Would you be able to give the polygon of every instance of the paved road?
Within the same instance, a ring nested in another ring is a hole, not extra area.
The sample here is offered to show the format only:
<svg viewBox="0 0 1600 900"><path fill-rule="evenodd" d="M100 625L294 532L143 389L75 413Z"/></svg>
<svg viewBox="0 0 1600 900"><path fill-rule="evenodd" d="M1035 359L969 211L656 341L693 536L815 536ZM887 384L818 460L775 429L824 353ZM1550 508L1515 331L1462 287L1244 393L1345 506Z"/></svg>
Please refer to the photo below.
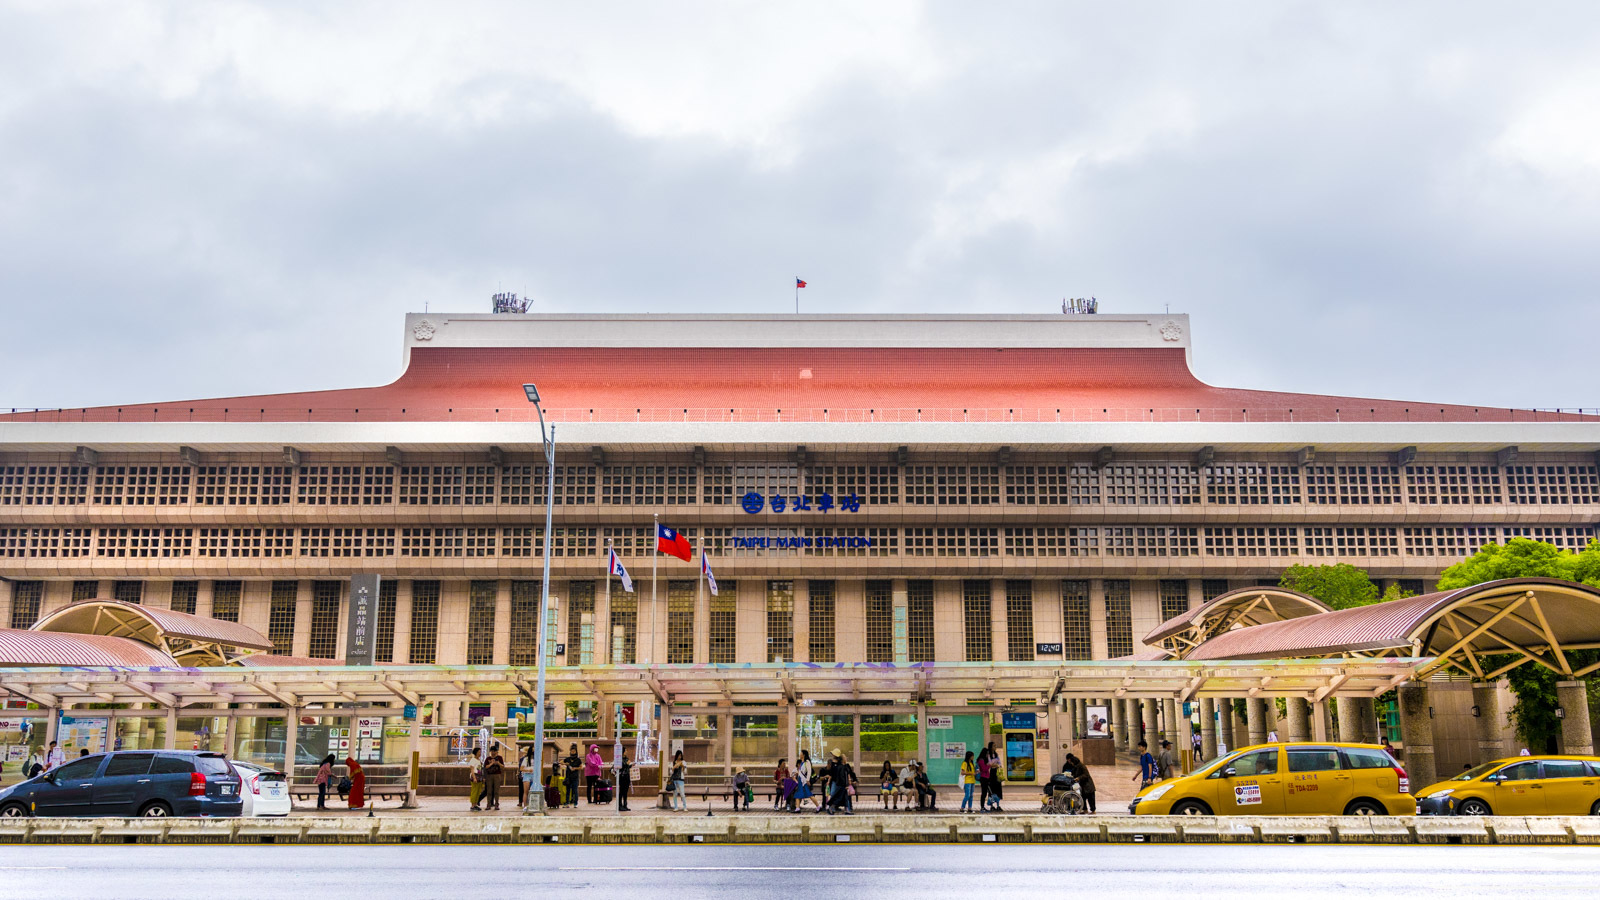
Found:
<svg viewBox="0 0 1600 900"><path fill-rule="evenodd" d="M922 899L1088 894L1095 897L1292 898L1368 895L1400 897L1447 890L1452 900L1483 897L1594 897L1600 878L1600 848L1483 847L1209 846L805 846L707 847L271 846L242 847L76 846L0 847L0 897L107 897L166 900L181 893L210 900L258 898L380 897L384 899L547 896L713 898L904 897Z"/></svg>

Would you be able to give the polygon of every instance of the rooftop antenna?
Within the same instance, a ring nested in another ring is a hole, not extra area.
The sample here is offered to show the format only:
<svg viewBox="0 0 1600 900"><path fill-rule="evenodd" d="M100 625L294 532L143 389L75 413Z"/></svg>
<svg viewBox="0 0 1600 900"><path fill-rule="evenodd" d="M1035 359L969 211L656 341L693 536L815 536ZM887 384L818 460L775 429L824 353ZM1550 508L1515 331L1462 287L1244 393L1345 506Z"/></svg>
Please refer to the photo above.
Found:
<svg viewBox="0 0 1600 900"><path fill-rule="evenodd" d="M1062 303L1062 313L1068 315L1090 315L1098 313L1098 300L1092 296L1088 298L1078 298L1064 299Z"/></svg>
<svg viewBox="0 0 1600 900"><path fill-rule="evenodd" d="M531 304L531 299L521 298L513 292L500 292L492 295L492 314L526 314Z"/></svg>

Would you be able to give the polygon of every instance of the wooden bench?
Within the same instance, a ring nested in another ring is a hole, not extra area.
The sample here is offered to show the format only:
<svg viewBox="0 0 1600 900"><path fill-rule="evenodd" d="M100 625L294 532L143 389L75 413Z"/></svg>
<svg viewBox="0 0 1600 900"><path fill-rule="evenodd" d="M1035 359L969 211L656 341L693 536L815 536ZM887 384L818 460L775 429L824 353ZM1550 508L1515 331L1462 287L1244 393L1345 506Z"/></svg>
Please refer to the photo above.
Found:
<svg viewBox="0 0 1600 900"><path fill-rule="evenodd" d="M387 800L397 799L403 804L410 796L409 780L399 783L388 781L375 783L369 779L365 787L365 796L368 801ZM314 803L319 793L314 781L296 780L289 788L290 798ZM341 802L347 802L347 794L337 791L337 777L328 787L329 796L337 796Z"/></svg>

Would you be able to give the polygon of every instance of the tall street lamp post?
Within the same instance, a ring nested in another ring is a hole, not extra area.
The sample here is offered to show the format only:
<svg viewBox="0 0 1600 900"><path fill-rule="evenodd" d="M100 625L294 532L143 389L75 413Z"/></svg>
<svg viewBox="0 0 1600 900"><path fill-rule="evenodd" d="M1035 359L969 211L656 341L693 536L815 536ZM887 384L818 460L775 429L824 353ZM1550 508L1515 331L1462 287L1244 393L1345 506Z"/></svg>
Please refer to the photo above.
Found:
<svg viewBox="0 0 1600 900"><path fill-rule="evenodd" d="M545 802L542 784L542 760L545 726L545 689L547 644L546 619L549 603L553 507L554 469L554 424L550 425L547 431L537 387L532 383L522 385L528 401L532 403L538 413L547 472L547 500L544 532L542 594L538 615L537 636L537 675L535 705L535 745L533 749L533 771L523 815L529 815L545 813Z"/></svg>

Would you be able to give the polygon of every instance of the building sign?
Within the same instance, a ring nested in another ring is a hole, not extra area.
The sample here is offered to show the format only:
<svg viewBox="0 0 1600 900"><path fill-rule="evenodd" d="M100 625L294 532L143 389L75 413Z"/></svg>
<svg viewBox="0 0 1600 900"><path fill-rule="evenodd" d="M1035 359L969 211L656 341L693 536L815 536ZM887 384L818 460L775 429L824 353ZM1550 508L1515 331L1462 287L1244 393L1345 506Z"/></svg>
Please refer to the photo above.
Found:
<svg viewBox="0 0 1600 900"><path fill-rule="evenodd" d="M1049 655L1053 654L1058 655L1063 652L1063 647L1062 643L1057 642L1055 643L1036 643L1036 655Z"/></svg>
<svg viewBox="0 0 1600 900"><path fill-rule="evenodd" d="M381 760L385 721L380 717L360 717L355 720L355 735L354 742L350 749L354 750L356 759L365 762L376 762Z"/></svg>
<svg viewBox="0 0 1600 900"><path fill-rule="evenodd" d="M930 730L946 730L952 728L954 723L954 718L950 715L933 715L931 714L927 716L927 728Z"/></svg>
<svg viewBox="0 0 1600 900"><path fill-rule="evenodd" d="M798 549L821 548L869 548L873 546L873 539L864 537L791 537L787 536L767 537L748 537L734 536L730 538L734 549Z"/></svg>
<svg viewBox="0 0 1600 900"><path fill-rule="evenodd" d="M1002 727L1006 730L1033 730L1036 726L1036 713L1014 713L1008 712L1002 714Z"/></svg>
<svg viewBox="0 0 1600 900"><path fill-rule="evenodd" d="M740 505L747 514L761 514L769 505L772 513L797 512L816 512L827 513L836 509L841 512L859 512L862 500L860 496L853 493L836 499L832 494L824 492L817 496L814 504L810 494L787 497L781 494L775 494L768 497L754 491L743 494Z"/></svg>
<svg viewBox="0 0 1600 900"><path fill-rule="evenodd" d="M669 717L669 728L673 730L695 730L697 726L696 717L693 715L674 715Z"/></svg>
<svg viewBox="0 0 1600 900"><path fill-rule="evenodd" d="M350 584L345 665L371 666L375 664L375 628L380 578L378 574L358 574L351 577Z"/></svg>

